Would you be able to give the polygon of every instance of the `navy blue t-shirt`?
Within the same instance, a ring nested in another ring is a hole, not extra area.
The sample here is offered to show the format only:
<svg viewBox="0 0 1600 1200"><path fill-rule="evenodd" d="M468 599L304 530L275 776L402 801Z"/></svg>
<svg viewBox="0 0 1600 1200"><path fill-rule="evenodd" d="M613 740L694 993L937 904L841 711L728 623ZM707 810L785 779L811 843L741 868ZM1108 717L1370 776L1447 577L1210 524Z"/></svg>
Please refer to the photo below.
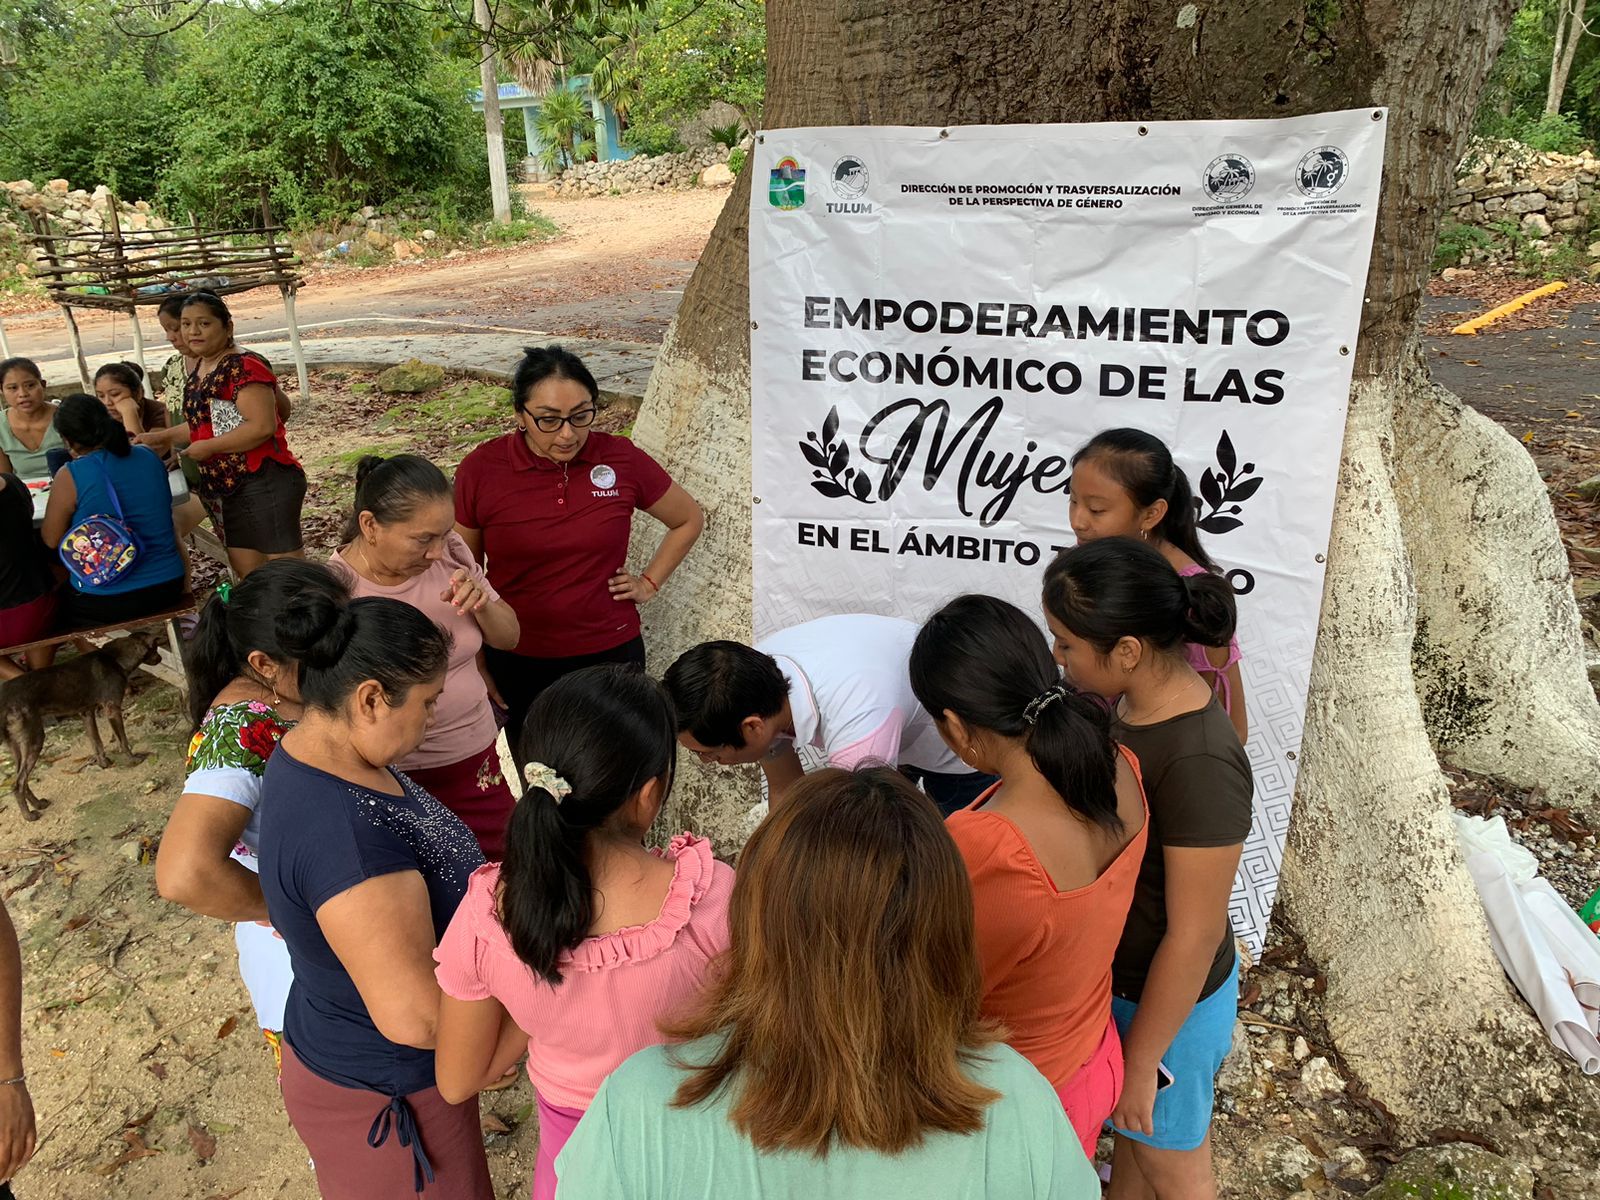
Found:
<svg viewBox="0 0 1600 1200"><path fill-rule="evenodd" d="M467 888L469 875L485 861L474 835L456 815L401 773L391 770L406 794L396 797L362 787L300 762L280 745L269 759L263 778L259 850L260 878L271 921L288 946L294 977L286 1008L284 1036L306 1068L330 1082L398 1097L434 1086L434 1052L392 1043L377 1030L355 985L323 935L315 914L323 903L370 878L401 871L419 871L428 888L435 941L442 936Z"/></svg>

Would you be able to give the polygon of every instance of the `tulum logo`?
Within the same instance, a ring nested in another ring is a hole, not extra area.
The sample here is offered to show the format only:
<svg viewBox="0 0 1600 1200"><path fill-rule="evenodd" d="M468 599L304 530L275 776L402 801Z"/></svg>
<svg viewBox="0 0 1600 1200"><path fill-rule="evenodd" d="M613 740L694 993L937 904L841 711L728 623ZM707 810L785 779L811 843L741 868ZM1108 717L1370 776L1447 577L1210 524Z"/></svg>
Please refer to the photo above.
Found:
<svg viewBox="0 0 1600 1200"><path fill-rule="evenodd" d="M1200 496L1195 498L1197 526L1204 533L1223 534L1241 527L1244 523L1240 516L1243 504L1258 491L1263 482L1252 462L1238 463L1235 448L1228 433L1223 430L1216 448L1217 468L1206 468L1199 480Z"/></svg>
<svg viewBox="0 0 1600 1200"><path fill-rule="evenodd" d="M842 199L849 200L859 199L866 191L869 181L869 173L863 161L854 155L847 155L840 158L834 165L830 178L831 189Z"/></svg>
<svg viewBox="0 0 1600 1200"><path fill-rule="evenodd" d="M1202 180L1205 191L1215 201L1226 203L1241 201L1250 193L1256 180L1256 173L1250 160L1241 154L1230 152L1218 156L1206 167Z"/></svg>
<svg viewBox="0 0 1600 1200"><path fill-rule="evenodd" d="M1338 192L1348 178L1350 167L1348 158L1342 150L1333 146L1320 146L1306 153L1299 161L1296 171L1296 185L1302 194L1311 198L1325 198Z"/></svg>
<svg viewBox="0 0 1600 1200"><path fill-rule="evenodd" d="M615 487L617 480L616 472L608 465L602 464L593 467L590 473L591 482L596 489L606 490Z"/></svg>
<svg viewBox="0 0 1600 1200"><path fill-rule="evenodd" d="M805 185L806 171L793 156L785 156L779 160L770 173L768 197L770 205L781 210L792 210L802 208L805 202Z"/></svg>

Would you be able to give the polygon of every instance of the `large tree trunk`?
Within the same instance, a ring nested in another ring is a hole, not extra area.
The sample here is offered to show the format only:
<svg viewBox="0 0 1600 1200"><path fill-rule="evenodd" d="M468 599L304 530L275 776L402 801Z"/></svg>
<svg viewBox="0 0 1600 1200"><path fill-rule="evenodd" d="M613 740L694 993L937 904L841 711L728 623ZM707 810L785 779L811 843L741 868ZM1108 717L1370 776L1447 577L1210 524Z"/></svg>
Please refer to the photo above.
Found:
<svg viewBox="0 0 1600 1200"><path fill-rule="evenodd" d="M768 127L1270 117L1381 104L1390 108L1385 179L1354 384L1284 892L1290 914L1329 975L1329 1016L1347 1061L1409 1128L1485 1125L1513 1141L1526 1129L1506 1111L1581 1087L1505 984L1447 818L1449 800L1428 733L1466 760L1587 802L1600 770L1600 714L1582 671L1575 608L1548 501L1520 445L1429 383L1416 348L1416 322L1439 215L1483 84L1515 6L1514 0L1374 0L1336 5L1269 0L1244 6L1061 0L1020 6L982 3L770 0ZM701 638L750 635L749 351L746 268L748 177L725 208L652 379L637 435L710 509L710 531L650 629L657 665ZM743 834L754 794L686 763L679 802L684 817L726 839Z"/></svg>

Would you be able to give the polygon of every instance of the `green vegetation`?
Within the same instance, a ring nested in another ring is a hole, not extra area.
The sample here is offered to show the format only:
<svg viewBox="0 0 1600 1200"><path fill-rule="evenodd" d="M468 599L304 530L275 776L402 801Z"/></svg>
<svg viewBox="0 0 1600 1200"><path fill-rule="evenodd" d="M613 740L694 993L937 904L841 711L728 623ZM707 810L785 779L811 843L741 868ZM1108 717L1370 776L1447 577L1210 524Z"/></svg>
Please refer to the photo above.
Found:
<svg viewBox="0 0 1600 1200"><path fill-rule="evenodd" d="M1558 0L1528 0L1516 14L1505 44L1485 90L1476 121L1476 131L1480 136L1517 139L1544 151L1571 152L1600 139L1600 38L1580 31L1565 84L1554 113L1546 115L1545 108L1553 71L1561 6ZM1588 29L1600 29L1600 0L1588 0L1586 16Z"/></svg>
<svg viewBox="0 0 1600 1200"><path fill-rule="evenodd" d="M487 162L482 120L465 102L476 79L476 44L447 27L448 11L378 0L290 0L263 6L211 4L199 20L182 23L163 5L135 5L126 0L11 0L0 8L0 178L67 178L77 187L109 186L125 199L148 199L172 217L228 226L257 218L261 186L267 186L276 217L300 228L337 221L362 206L426 208L468 223L488 216Z"/></svg>
<svg viewBox="0 0 1600 1200"><path fill-rule="evenodd" d="M1433 261L1433 270L1459 265L1465 260L1469 252L1475 249L1490 247L1493 243L1493 236L1483 228L1454 221L1446 221L1441 229Z"/></svg>
<svg viewBox="0 0 1600 1200"><path fill-rule="evenodd" d="M426 213L426 225L449 242L470 242L490 214L484 123L465 101L479 83L480 32L447 0L276 0L271 5L211 4L198 11L128 0L7 0L0 4L0 178L67 179L78 189L107 185L125 200L146 199L175 221L230 226L257 220L261 187L267 187L275 217L298 230L337 227L366 205L387 216ZM508 0L494 7L500 61L506 73L547 97L537 122L548 169L557 170L595 156L597 138L586 96L566 87L579 75L618 113L626 145L646 154L681 149L681 131L719 103L731 105L739 119L710 132L730 146L760 124L765 84L764 0ZM493 241L549 236L554 227L531 213L521 224L494 229ZM512 113L506 153L514 176L521 142Z"/></svg>

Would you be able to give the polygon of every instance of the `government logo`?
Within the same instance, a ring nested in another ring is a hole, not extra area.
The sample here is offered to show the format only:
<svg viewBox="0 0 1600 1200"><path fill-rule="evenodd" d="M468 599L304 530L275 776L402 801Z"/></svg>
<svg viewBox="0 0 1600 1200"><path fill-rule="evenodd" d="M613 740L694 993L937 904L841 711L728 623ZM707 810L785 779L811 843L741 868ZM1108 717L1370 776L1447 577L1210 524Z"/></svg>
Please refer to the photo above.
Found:
<svg viewBox="0 0 1600 1200"><path fill-rule="evenodd" d="M830 178L832 190L842 199L851 200L859 198L866 192L869 181L869 173L861 159L852 155L846 155L835 162Z"/></svg>
<svg viewBox="0 0 1600 1200"><path fill-rule="evenodd" d="M778 161L770 173L769 190L769 204L781 210L792 210L802 208L805 202L805 185L806 171L793 156L786 156Z"/></svg>
<svg viewBox="0 0 1600 1200"><path fill-rule="evenodd" d="M591 482L595 488L605 490L613 488L616 484L617 478L615 471L608 465L601 464L592 468L590 475Z"/></svg>
<svg viewBox="0 0 1600 1200"><path fill-rule="evenodd" d="M1231 203L1243 200L1253 188L1256 178L1255 170L1249 159L1238 153L1227 153L1214 158L1204 172L1202 181L1205 191L1216 202Z"/></svg>
<svg viewBox="0 0 1600 1200"><path fill-rule="evenodd" d="M1312 198L1324 198L1337 193L1349 177L1349 161L1343 150L1333 146L1321 146L1310 151L1299 160L1296 171L1296 186L1303 195Z"/></svg>

